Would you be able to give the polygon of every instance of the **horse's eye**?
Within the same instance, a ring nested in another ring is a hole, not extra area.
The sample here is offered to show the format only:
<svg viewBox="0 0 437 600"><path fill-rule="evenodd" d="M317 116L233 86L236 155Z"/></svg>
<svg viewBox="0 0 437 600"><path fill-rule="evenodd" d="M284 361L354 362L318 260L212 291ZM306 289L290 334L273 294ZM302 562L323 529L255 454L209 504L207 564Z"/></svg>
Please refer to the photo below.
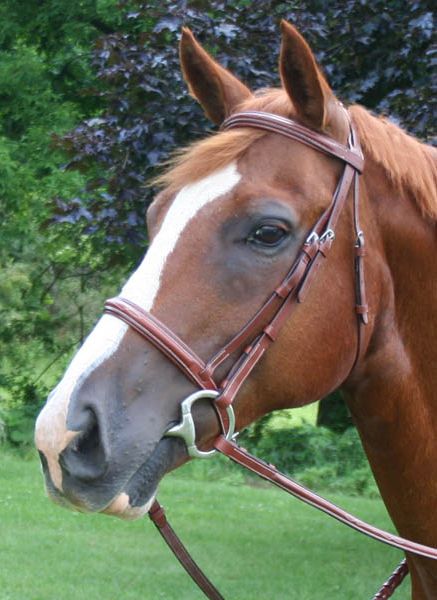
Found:
<svg viewBox="0 0 437 600"><path fill-rule="evenodd" d="M284 239L287 235L287 232L285 228L275 225L267 225L267 224L259 227L250 234L247 241L250 243L261 246L274 247L279 245Z"/></svg>

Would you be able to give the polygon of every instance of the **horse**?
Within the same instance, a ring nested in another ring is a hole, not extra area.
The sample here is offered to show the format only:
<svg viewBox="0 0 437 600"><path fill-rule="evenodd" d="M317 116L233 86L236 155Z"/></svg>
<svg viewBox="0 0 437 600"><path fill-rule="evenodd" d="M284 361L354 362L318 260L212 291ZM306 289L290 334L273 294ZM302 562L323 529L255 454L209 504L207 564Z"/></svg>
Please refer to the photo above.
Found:
<svg viewBox="0 0 437 600"><path fill-rule="evenodd" d="M213 59L184 27L180 44L181 69L190 91L216 126L234 117L233 126L221 129L180 152L159 179L162 189L146 213L151 244L141 264L125 284L120 295L153 323L162 323L175 348L205 361L218 353L250 322L290 270L290 265L319 237L312 228L328 210L346 167L353 169L354 183L344 190L344 204L334 231L317 241L329 242L329 260L319 251L319 269L274 337L275 341L234 390L235 425L238 431L273 410L302 406L342 389L385 504L400 535L430 546L437 547L437 322L435 314L437 295L437 208L435 151L386 119L376 117L358 104L345 108L329 86L307 42L293 25L283 21L279 67L282 87L253 91ZM139 518L152 508L161 477L187 462L193 454L176 432L183 398L194 396L200 381L143 336L125 319L116 318L114 305L104 314L77 353L37 419L35 435L49 496L63 506L86 512L99 512L127 519ZM217 411L214 392L192 403L192 416L195 427L194 449L201 454L210 452L230 413ZM407 553L413 600L430 600L437 595L437 561ZM279 123L293 121L294 139L276 130L254 126L238 116L256 114ZM216 370L219 381L229 379L230 361L244 352L240 344L235 344ZM347 158L317 150L314 139L342 150ZM313 141L313 146L295 137L300 126ZM357 152L350 150L351 126L360 145ZM362 149L362 169L357 157Z"/></svg>

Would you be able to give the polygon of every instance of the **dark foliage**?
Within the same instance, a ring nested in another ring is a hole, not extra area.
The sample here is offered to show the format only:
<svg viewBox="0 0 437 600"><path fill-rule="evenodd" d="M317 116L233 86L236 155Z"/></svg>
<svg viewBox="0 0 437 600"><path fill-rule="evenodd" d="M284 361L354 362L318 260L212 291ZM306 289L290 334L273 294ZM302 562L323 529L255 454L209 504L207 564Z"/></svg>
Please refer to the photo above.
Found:
<svg viewBox="0 0 437 600"><path fill-rule="evenodd" d="M317 425L323 427L330 429L338 433L343 433L348 428L353 426L352 418L344 401L341 392L337 390L321 400L319 406L317 417Z"/></svg>
<svg viewBox="0 0 437 600"><path fill-rule="evenodd" d="M99 99L92 95L82 95L82 91L90 86L94 79L89 67L89 50L99 36L110 34L118 29L124 17L121 13L110 6L111 1L115 4L115 0L109 0L108 4L94 0L81 0L77 3L64 0L21 0L3 0L0 4L0 53L16 52L20 53L24 47L32 48L34 52L47 66L46 74L54 92L82 108L85 114L99 106ZM9 100L1 91L0 101L2 105Z"/></svg>
<svg viewBox="0 0 437 600"><path fill-rule="evenodd" d="M120 2L121 30L101 37L94 48L94 64L100 86L91 92L106 107L99 116L85 121L59 142L70 153L69 167L89 172L88 184L81 198L56 200L56 220L75 223L87 233L100 232L95 238L99 251L125 261L141 254L147 241L144 223L145 209L155 192L146 185L160 164L177 147L205 134L210 126L193 100L189 98L180 74L177 50L178 38L182 25L189 25L200 40L221 62L254 88L278 85L277 60L279 41L279 19L285 18L296 24L312 44L334 90L345 102L358 102L379 112L389 114L422 139L432 135L433 96L431 84L431 67L435 52L431 47L432 22L431 3L394 0L389 3L379 0L309 0L305 2L192 1L184 2Z"/></svg>

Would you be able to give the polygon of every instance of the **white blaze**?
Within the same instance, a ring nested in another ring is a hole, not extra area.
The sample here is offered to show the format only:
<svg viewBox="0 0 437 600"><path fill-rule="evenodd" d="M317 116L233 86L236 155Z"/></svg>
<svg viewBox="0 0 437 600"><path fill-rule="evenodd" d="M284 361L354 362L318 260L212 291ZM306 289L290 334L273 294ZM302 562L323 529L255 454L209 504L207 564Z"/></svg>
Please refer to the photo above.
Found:
<svg viewBox="0 0 437 600"><path fill-rule="evenodd" d="M143 260L124 286L121 292L122 296L136 303L146 310L150 311L157 296L166 262L174 250L181 235L188 224L203 207L232 190L241 179L235 161L223 169L212 174L198 182L185 186L177 195L167 212L161 227ZM70 397L79 380L84 378L115 352L128 328L122 321L109 315L103 315L72 361L61 381L51 394L37 421L36 428L36 446L46 455L54 484L61 490L62 477L57 455L66 447L77 432L67 431L66 421Z"/></svg>
<svg viewBox="0 0 437 600"><path fill-rule="evenodd" d="M143 261L122 289L121 296L129 299L136 303L146 310L150 311L158 292L163 271L167 259L174 249L182 233L188 224L203 207L213 201L232 190L239 181L241 177L237 170L235 161L225 168L212 174L199 182L186 186L178 193L168 211L160 229L149 249Z"/></svg>

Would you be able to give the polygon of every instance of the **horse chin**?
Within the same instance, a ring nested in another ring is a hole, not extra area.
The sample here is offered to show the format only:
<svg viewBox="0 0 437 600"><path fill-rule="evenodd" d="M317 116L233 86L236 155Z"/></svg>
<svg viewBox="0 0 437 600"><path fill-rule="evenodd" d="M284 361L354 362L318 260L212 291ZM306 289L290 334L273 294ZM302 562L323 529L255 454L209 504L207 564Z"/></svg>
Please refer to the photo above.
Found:
<svg viewBox="0 0 437 600"><path fill-rule="evenodd" d="M125 520L133 520L141 517L148 513L155 499L159 482L166 473L173 469L181 463L181 444L179 440L167 438L162 438L149 458L143 463L126 484L123 491L115 497L107 507L101 511L104 514L118 517Z"/></svg>
<svg viewBox="0 0 437 600"><path fill-rule="evenodd" d="M142 517L148 513L155 499L156 494L155 492L143 506L132 506L130 502L130 497L124 492L116 497L107 508L102 511L103 514L114 516L124 520L135 520Z"/></svg>

